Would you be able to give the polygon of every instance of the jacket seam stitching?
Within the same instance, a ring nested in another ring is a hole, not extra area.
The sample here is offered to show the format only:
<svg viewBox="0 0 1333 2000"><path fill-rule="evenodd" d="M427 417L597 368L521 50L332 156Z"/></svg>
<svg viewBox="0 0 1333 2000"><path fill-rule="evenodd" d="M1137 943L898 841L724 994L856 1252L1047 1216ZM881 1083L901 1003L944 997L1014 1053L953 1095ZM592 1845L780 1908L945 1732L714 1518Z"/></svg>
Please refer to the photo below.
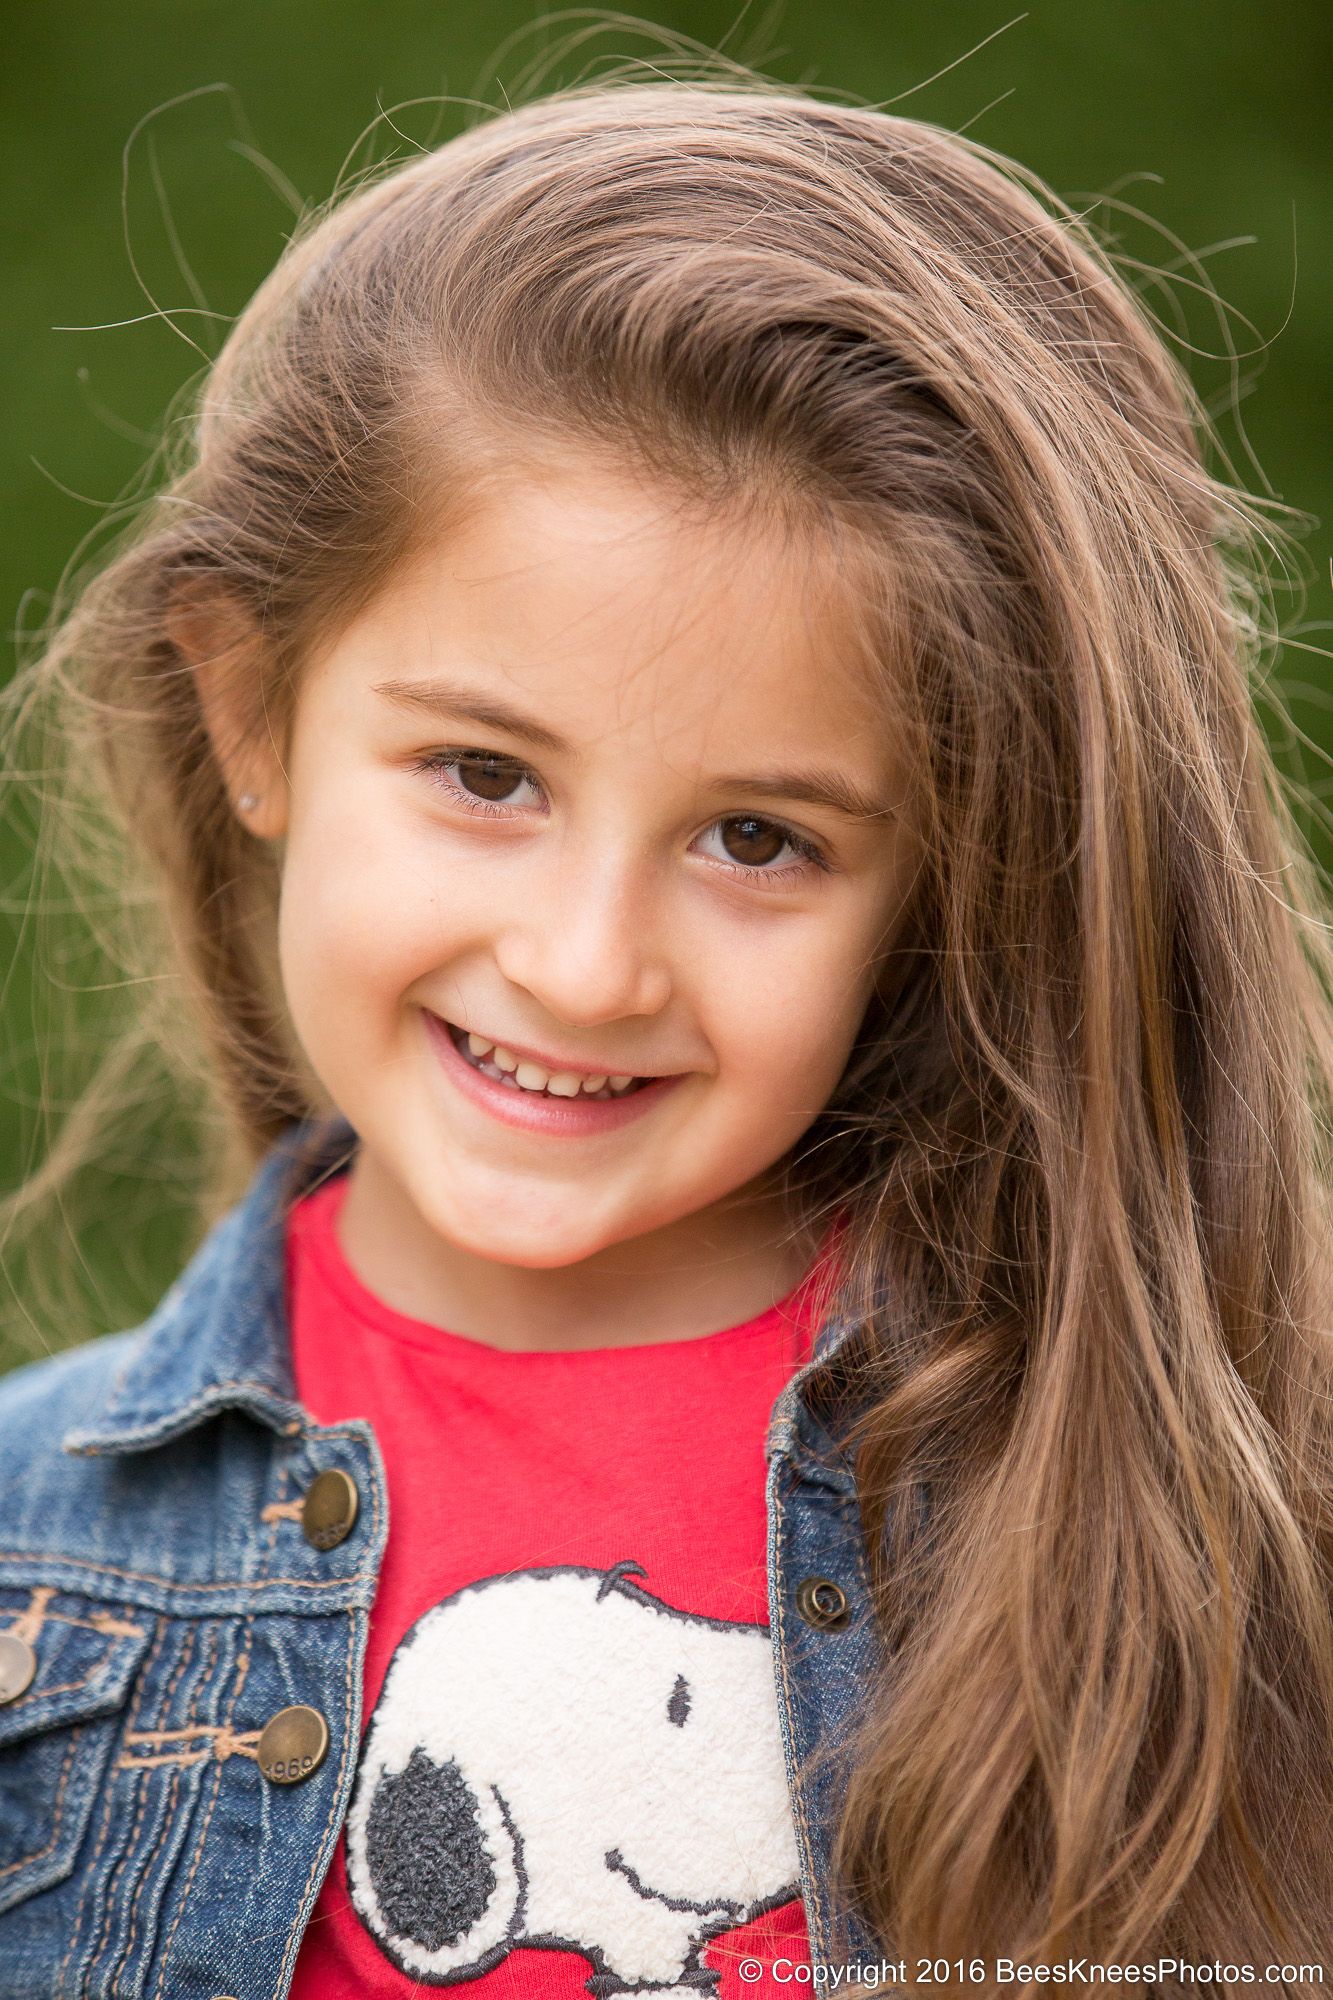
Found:
<svg viewBox="0 0 1333 2000"><path fill-rule="evenodd" d="M6 1865L0 1871L0 1880L39 1861L49 1855L58 1843L64 1810L63 1801L74 1758L84 1728L80 1725L74 1729L69 1748L66 1753L54 1804L54 1818L50 1837L42 1848L33 1851Z"/></svg>
<svg viewBox="0 0 1333 2000"><path fill-rule="evenodd" d="M63 1987L64 1977L79 1944L88 1897L92 1890L99 1859L104 1849L111 1825L116 1788L114 1776L109 1776L106 1785L106 1795L101 1826L89 1862L76 1910L69 1944L57 1970L56 1982L57 1992ZM148 1675L160 1652L170 1623L165 1616L158 1616L154 1640L140 1673L139 1685L133 1699L127 1724L138 1716L146 1693Z"/></svg>
<svg viewBox="0 0 1333 2000"><path fill-rule="evenodd" d="M133 1954L138 1932L140 1904L153 1872L152 1855L140 1878L129 1912L129 1930L126 1944L115 1965L110 1968L109 1990L115 1991L115 1981L133 1962ZM172 1774L170 1790L163 1814L164 1821L169 1825L175 1810L184 1771L179 1765ZM219 1644L219 1629L216 1621L211 1621L209 1633L209 1658L201 1678L207 1680L211 1675L216 1662ZM197 1701L197 1694L190 1699L188 1720L193 1717ZM145 1798L152 1787L150 1781L142 1787Z"/></svg>
<svg viewBox="0 0 1333 2000"><path fill-rule="evenodd" d="M343 1748L328 1814L301 1894L301 1905L291 1927L287 1947L279 1972L279 1989L285 1991L285 1982L304 1927L302 1912L319 1867L322 1850L338 1812L338 1805L349 1756L352 1752L353 1661L356 1649L357 1630L355 1614L349 1612L344 1685Z"/></svg>
<svg viewBox="0 0 1333 2000"><path fill-rule="evenodd" d="M294 1399L284 1396L269 1383L243 1378L214 1384L186 1403L153 1417L136 1421L129 1413L119 1429L107 1428L81 1430L75 1425L66 1435L79 1440L85 1449L89 1445L120 1444L142 1438L148 1441L165 1431L187 1425L195 1415L207 1413L217 1405L218 1398L239 1391L253 1391L271 1402L290 1404Z"/></svg>
<svg viewBox="0 0 1333 2000"><path fill-rule="evenodd" d="M299 1399L285 1394L271 1382L245 1377L213 1383L187 1402L150 1418L135 1420L129 1412L118 1429L104 1424L100 1429L72 1427L66 1434L89 1444L121 1443L138 1435L151 1434L186 1423L195 1414L208 1411L220 1397L238 1391L252 1391L269 1401L291 1407L299 1407ZM332 1435L353 1435L345 1431L334 1431Z"/></svg>
<svg viewBox="0 0 1333 2000"><path fill-rule="evenodd" d="M208 1582L191 1582L147 1572L139 1572L58 1553L29 1551L0 1551L0 1562L10 1561L29 1562L35 1559L47 1564L61 1564L101 1575L112 1576L132 1582L155 1584L184 1595L193 1592L255 1589L283 1585L299 1585L308 1590L323 1593L347 1587L373 1576L372 1569L359 1569L342 1578L318 1579L296 1576L232 1579ZM375 1525L378 1526L378 1508L375 1509Z"/></svg>
<svg viewBox="0 0 1333 2000"><path fill-rule="evenodd" d="M806 1863L806 1871L815 1908L816 1940L821 1957L824 1953L825 1922L805 1803L805 1791L800 1772L800 1759L797 1755L792 1776L799 1833ZM798 1710L792 1694L789 1669L788 1612L784 1592L779 1592L777 1614L779 1626L777 1656L784 1694L793 1726L793 1738ZM786 1516L780 1477L774 1481L774 1502L777 1512L776 1532L781 1542Z"/></svg>
<svg viewBox="0 0 1333 2000"><path fill-rule="evenodd" d="M189 1900L194 1881L202 1855L208 1829L220 1794L223 1767L215 1763L213 1767L214 1774L213 1789L206 1814L198 1836L188 1872L182 1888L180 1900L163 1948L162 1963L154 1993L154 2000L162 1993L167 1969L170 1948Z"/></svg>
<svg viewBox="0 0 1333 2000"><path fill-rule="evenodd" d="M106 1905L107 1919L103 1937L86 1968L89 1983L105 1950L111 1942L116 1898L121 1884L131 1868L147 1809L151 1787L140 1778L135 1781L137 1794L134 1806L134 1819L129 1836L113 1869L107 1886ZM195 1635L192 1627L186 1635L162 1696L159 1713L168 1711L194 1649ZM118 1968L119 1954L111 1969L113 1977ZM109 1991L115 1991L114 1983L108 1982ZM124 1768L119 1762L115 1768Z"/></svg>
<svg viewBox="0 0 1333 2000"><path fill-rule="evenodd" d="M25 1708L21 1711L16 1709L15 1713L30 1713L40 1703L45 1703L72 1692L83 1692L103 1669L105 1662L99 1662L83 1679L50 1688L34 1687L31 1692L31 1699L25 1703ZM56 1726L61 1718L52 1718L48 1726Z"/></svg>
<svg viewBox="0 0 1333 2000"><path fill-rule="evenodd" d="M152 2000L159 2000L167 1974L170 1948L190 1893L202 1854L207 1832L220 1792L223 1770L222 1763L215 1763L213 1796L200 1832L172 1925L162 1949L162 1961ZM225 1726L231 1726L249 1671L253 1630L253 1614L247 1614L245 1621L240 1651L236 1663L236 1677L226 1715L223 1719ZM287 1469L284 1465L280 1471L280 1481L286 1483ZM270 1549L276 1532L270 1525L269 1535Z"/></svg>
<svg viewBox="0 0 1333 2000"><path fill-rule="evenodd" d="M98 1622L48 1610L42 1613L41 1624L62 1624L73 1628L90 1630L103 1637L144 1637L143 1628L123 1622ZM24 1625L30 1614L25 1611L3 1630L8 1633L18 1632L20 1636L29 1637ZM95 1666L90 1671L89 1677L97 1670Z"/></svg>
<svg viewBox="0 0 1333 2000"><path fill-rule="evenodd" d="M224 1767L223 1763L215 1762L213 1788L207 1811L200 1829L174 1918L162 1949L162 1961L152 2000L161 1995L168 1970L170 1948L188 1903L202 1856L209 1827L220 1796ZM243 1656L245 1664L238 1672L225 1721L230 1726L248 1668L249 1650L247 1645ZM251 1619L247 1617L246 1626L247 1640L251 1627Z"/></svg>

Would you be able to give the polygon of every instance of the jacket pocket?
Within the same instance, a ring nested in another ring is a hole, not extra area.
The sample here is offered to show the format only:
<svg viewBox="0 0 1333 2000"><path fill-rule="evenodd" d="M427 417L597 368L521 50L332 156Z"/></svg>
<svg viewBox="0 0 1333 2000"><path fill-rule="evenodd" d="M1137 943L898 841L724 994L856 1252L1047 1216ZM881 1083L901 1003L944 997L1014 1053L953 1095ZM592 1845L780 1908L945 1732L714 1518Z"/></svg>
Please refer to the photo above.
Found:
<svg viewBox="0 0 1333 2000"><path fill-rule="evenodd" d="M11 1591L0 1592L0 1634L31 1648L36 1670L24 1690L0 1705L0 1913L71 1874L128 1696L151 1639L150 1620L141 1612L110 1607L105 1602L38 1588L17 1604ZM6 1652L9 1671L27 1658L11 1643Z"/></svg>

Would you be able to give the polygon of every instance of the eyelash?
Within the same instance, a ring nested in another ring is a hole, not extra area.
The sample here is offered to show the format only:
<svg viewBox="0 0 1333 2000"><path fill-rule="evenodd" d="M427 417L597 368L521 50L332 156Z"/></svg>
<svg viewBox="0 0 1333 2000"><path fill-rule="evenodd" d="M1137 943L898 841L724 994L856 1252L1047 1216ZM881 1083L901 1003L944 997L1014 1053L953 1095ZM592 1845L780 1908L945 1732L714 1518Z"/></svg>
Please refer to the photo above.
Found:
<svg viewBox="0 0 1333 2000"><path fill-rule="evenodd" d="M448 749L428 753L413 762L413 772L428 774L449 798L479 817L512 817L512 810L499 802L479 799L444 777L450 767L469 761L485 762L538 784L535 774L520 762L493 753L472 749ZM715 826L749 817L781 833L788 845L803 858L801 864L788 864L779 868L754 866L729 860L728 866L743 877L767 883L785 882L804 873L804 865L812 865L827 874L832 867L816 844L781 821L762 815L732 814L711 823Z"/></svg>

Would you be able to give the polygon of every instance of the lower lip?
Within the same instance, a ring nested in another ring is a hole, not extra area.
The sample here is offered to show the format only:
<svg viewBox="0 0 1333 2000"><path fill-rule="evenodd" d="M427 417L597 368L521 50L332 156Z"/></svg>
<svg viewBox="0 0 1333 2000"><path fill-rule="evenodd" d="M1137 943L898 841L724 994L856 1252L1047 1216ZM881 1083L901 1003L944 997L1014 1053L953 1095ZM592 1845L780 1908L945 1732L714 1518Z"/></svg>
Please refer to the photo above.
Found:
<svg viewBox="0 0 1333 2000"><path fill-rule="evenodd" d="M463 1093L500 1122L520 1130L561 1137L590 1136L619 1129L648 1114L671 1091L685 1079L679 1074L652 1079L617 1099L557 1098L500 1084L470 1064L455 1045L443 1019L423 1009L427 1031L447 1075Z"/></svg>

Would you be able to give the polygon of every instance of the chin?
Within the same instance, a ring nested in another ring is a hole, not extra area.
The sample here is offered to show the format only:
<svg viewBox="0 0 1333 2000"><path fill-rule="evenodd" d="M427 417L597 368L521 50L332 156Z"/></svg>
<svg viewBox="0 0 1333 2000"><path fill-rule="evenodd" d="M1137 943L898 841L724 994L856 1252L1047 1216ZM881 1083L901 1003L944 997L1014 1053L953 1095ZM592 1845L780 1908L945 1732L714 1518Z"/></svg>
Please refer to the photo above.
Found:
<svg viewBox="0 0 1333 2000"><path fill-rule="evenodd" d="M566 1268L580 1262L607 1246L601 1235L589 1235L555 1221L548 1227L535 1226L527 1230L510 1223L497 1229L476 1218L435 1216L426 1211L426 1217L442 1236L469 1255L511 1267L537 1270Z"/></svg>
<svg viewBox="0 0 1333 2000"><path fill-rule="evenodd" d="M508 1237L468 1240L464 1245L472 1254L509 1267L535 1270L568 1268L583 1261L606 1246L598 1239L579 1239L556 1236L551 1238Z"/></svg>

